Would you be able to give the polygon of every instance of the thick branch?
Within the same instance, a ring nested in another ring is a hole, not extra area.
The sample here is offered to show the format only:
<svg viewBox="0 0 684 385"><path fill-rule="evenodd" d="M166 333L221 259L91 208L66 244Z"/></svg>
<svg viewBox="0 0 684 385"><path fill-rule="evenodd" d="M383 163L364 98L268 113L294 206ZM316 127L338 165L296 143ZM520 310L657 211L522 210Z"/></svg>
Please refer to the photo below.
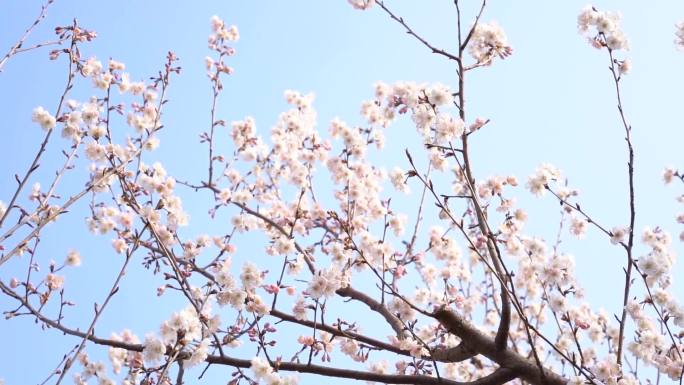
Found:
<svg viewBox="0 0 684 385"><path fill-rule="evenodd" d="M404 327L401 321L395 316L382 304L371 297L349 286L339 289L335 292L341 296L351 298L362 302L372 310L382 315L395 332L398 339L404 339Z"/></svg>
<svg viewBox="0 0 684 385"><path fill-rule="evenodd" d="M349 331L345 331L333 326L327 324L315 323L313 321L305 320L300 320L289 314L274 309L270 311L270 315L285 321L312 328L315 327L336 336L345 337L359 341L380 349L402 355L410 356L410 352L399 348L389 343L374 339L364 335ZM446 352L441 354L446 358Z"/></svg>
<svg viewBox="0 0 684 385"><path fill-rule="evenodd" d="M473 357L477 354L476 351L463 341L458 345L451 348L438 348L433 351L431 358L437 361L448 362L461 362Z"/></svg>
<svg viewBox="0 0 684 385"><path fill-rule="evenodd" d="M509 349L500 350L496 345L495 340L482 332L459 315L452 311L445 308L441 308L434 313L434 317L449 331L468 343L477 353L481 354L495 362L503 368L509 369L514 372L516 376L532 384L541 385L565 385L568 381L554 372L542 368L535 363L514 352Z"/></svg>
<svg viewBox="0 0 684 385"><path fill-rule="evenodd" d="M323 366L288 362L282 362L277 367L278 370L291 371L321 375L329 377L345 378L392 384L444 385L496 385L503 384L516 378L513 371L506 369L499 369L491 374L471 382L459 382L436 377L417 375L400 375L384 374ZM209 356L206 361L209 363L222 364L238 367L247 368L251 366L250 360L239 359L228 357Z"/></svg>

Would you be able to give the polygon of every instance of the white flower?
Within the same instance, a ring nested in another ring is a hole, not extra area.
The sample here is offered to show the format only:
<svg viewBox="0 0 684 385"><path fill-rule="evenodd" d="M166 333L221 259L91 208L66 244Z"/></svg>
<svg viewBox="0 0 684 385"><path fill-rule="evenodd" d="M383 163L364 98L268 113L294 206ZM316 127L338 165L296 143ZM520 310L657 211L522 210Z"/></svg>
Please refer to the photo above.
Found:
<svg viewBox="0 0 684 385"><path fill-rule="evenodd" d="M238 41L239 39L239 34L238 29L234 24L227 29L223 28L225 29L219 33L219 37L220 36L227 40L232 41Z"/></svg>
<svg viewBox="0 0 684 385"><path fill-rule="evenodd" d="M224 27L224 23L217 15L213 15L210 19L210 23L211 21L213 31L215 32L219 30Z"/></svg>
<svg viewBox="0 0 684 385"><path fill-rule="evenodd" d="M664 183L667 184L671 183L676 176L678 176L678 174L677 170L672 167L666 167L663 172L662 174Z"/></svg>
<svg viewBox="0 0 684 385"><path fill-rule="evenodd" d="M625 75L629 73L632 67L632 63L630 59L626 59L618 63L618 67L620 75Z"/></svg>
<svg viewBox="0 0 684 385"><path fill-rule="evenodd" d="M91 57L84 63L81 72L85 76L95 76L101 73L103 68L102 63L95 58L96 57Z"/></svg>
<svg viewBox="0 0 684 385"><path fill-rule="evenodd" d="M371 372L379 374L385 374L388 372L388 368L389 364L386 360L382 360L382 361L375 362L371 364L369 368Z"/></svg>
<svg viewBox="0 0 684 385"><path fill-rule="evenodd" d="M224 288L229 289L233 289L235 285L235 281L229 270L230 269L219 269L214 274L215 281Z"/></svg>
<svg viewBox="0 0 684 385"><path fill-rule="evenodd" d="M619 367L613 354L609 354L602 360L596 363L592 371L596 376L599 380L606 382L612 383L616 383L615 379L621 372Z"/></svg>
<svg viewBox="0 0 684 385"><path fill-rule="evenodd" d="M144 360L148 363L153 364L162 360L166 352L166 347L160 339L153 335L150 334L146 336L143 346L143 356Z"/></svg>
<svg viewBox="0 0 684 385"><path fill-rule="evenodd" d="M105 90L110 86L113 79L113 75L111 73L107 72L93 78L93 84L98 88Z"/></svg>
<svg viewBox="0 0 684 385"><path fill-rule="evenodd" d="M566 297L562 296L559 292L554 292L549 295L548 302L551 309L556 312L564 312L566 307Z"/></svg>
<svg viewBox="0 0 684 385"><path fill-rule="evenodd" d="M128 247L124 239L118 238L116 239L112 241L112 245L115 250L118 254L121 254L128 249Z"/></svg>
<svg viewBox="0 0 684 385"><path fill-rule="evenodd" d="M237 203L241 204L245 204L253 198L252 194L249 190L245 189L241 189L233 194L233 196L232 200Z"/></svg>
<svg viewBox="0 0 684 385"><path fill-rule="evenodd" d="M588 224L589 223L585 220L580 218L574 217L572 217L572 220L570 230L571 233L578 238L583 238L586 233Z"/></svg>
<svg viewBox="0 0 684 385"><path fill-rule="evenodd" d="M332 297L338 289L342 287L346 287L348 283L348 278L337 268L339 267L333 265L327 269L318 271L311 280L307 289L307 291L311 297L317 299L323 297Z"/></svg>
<svg viewBox="0 0 684 385"><path fill-rule="evenodd" d="M281 236L274 242L274 246L277 253L283 255L289 254L295 251L296 249L295 243L294 239L285 236Z"/></svg>
<svg viewBox="0 0 684 385"><path fill-rule="evenodd" d="M254 374L257 379L263 379L273 373L273 369L268 362L264 359L260 357L256 357L251 360L251 364L250 368Z"/></svg>
<svg viewBox="0 0 684 385"><path fill-rule="evenodd" d="M465 125L463 121L459 118L454 118L449 115L443 114L437 115L436 125L437 139L436 139L438 143L451 141L453 138L460 137L464 133Z"/></svg>
<svg viewBox="0 0 684 385"><path fill-rule="evenodd" d="M416 317L414 309L410 307L406 301L396 298L394 298L389 305L389 310L393 313L398 315L401 320L406 321L413 321ZM402 347L403 348L409 350L411 348Z"/></svg>
<svg viewBox="0 0 684 385"><path fill-rule="evenodd" d="M100 161L104 161L106 158L106 152L105 147L96 142L91 142L86 145L85 152L88 159L95 162Z"/></svg>
<svg viewBox="0 0 684 385"><path fill-rule="evenodd" d="M470 40L468 44L468 50L472 57L479 63L489 65L494 57L497 56L504 59L512 54L512 48L508 45L507 38L502 28L494 21L489 23L478 23L473 32Z"/></svg>
<svg viewBox="0 0 684 385"><path fill-rule="evenodd" d="M75 266L80 266L81 262L81 257L78 251L74 250L70 250L67 255L65 262L68 266L72 266L77 267Z"/></svg>
<svg viewBox="0 0 684 385"><path fill-rule="evenodd" d="M620 28L620 16L618 13L599 11L589 5L582 9L577 19L578 27L579 32L584 35L593 34L589 39L589 43L593 46L599 49L607 46L611 50L629 49L629 44L624 34ZM590 29L594 26L594 30Z"/></svg>
<svg viewBox="0 0 684 385"><path fill-rule="evenodd" d="M41 106L39 106L33 110L32 117L32 121L39 124L44 130L48 131L55 127L56 123L55 117L53 116Z"/></svg>
<svg viewBox="0 0 684 385"><path fill-rule="evenodd" d="M263 316L268 314L270 310L269 306L262 300L260 296L253 294L247 303L245 308L249 312L258 314L259 316Z"/></svg>
<svg viewBox="0 0 684 385"><path fill-rule="evenodd" d="M238 30L236 26L231 26L226 28L224 21L217 16L213 15L210 20L214 34L210 36L210 46L216 42L216 40L221 39L232 41L237 41L239 38L239 34Z"/></svg>
<svg viewBox="0 0 684 385"><path fill-rule="evenodd" d="M429 98L429 102L437 106L446 105L450 105L453 101L453 97L450 89L446 85L440 84L435 84L430 90L428 100Z"/></svg>
<svg viewBox="0 0 684 385"><path fill-rule="evenodd" d="M342 341L340 345L340 350L347 355L351 357L356 357L359 347L358 343L355 340L347 338L342 338Z"/></svg>
<svg viewBox="0 0 684 385"><path fill-rule="evenodd" d="M245 289L250 291L255 289L261 284L262 280L262 273L257 267L257 266L250 262L246 262L242 268L242 273L240 276L242 282Z"/></svg>
<svg viewBox="0 0 684 385"><path fill-rule="evenodd" d="M532 193L538 196L542 195L545 191L546 187L551 181L557 181L560 177L560 172L553 166L549 164L543 164L538 167L534 175L530 176L528 179L527 186Z"/></svg>
<svg viewBox="0 0 684 385"><path fill-rule="evenodd" d="M627 231L625 228L619 227L615 227L611 230L611 234L612 234L610 239L612 244L616 244L621 243L626 235Z"/></svg>
<svg viewBox="0 0 684 385"><path fill-rule="evenodd" d="M389 174L390 180L396 190L405 193L409 193L410 190L406 182L405 172L399 167L395 167Z"/></svg>
<svg viewBox="0 0 684 385"><path fill-rule="evenodd" d="M109 62L109 69L113 71L117 71L115 70L121 71L125 70L125 64L121 62L116 61L112 59L110 59Z"/></svg>
<svg viewBox="0 0 684 385"><path fill-rule="evenodd" d="M408 219L405 214L400 213L398 214L392 215L389 221L389 224L393 231L395 235L399 236L404 233L406 223Z"/></svg>
<svg viewBox="0 0 684 385"><path fill-rule="evenodd" d="M210 74L212 72L210 72L215 63L214 59L209 56L206 56L205 59L205 67Z"/></svg>
<svg viewBox="0 0 684 385"><path fill-rule="evenodd" d="M306 320L307 316L306 312L307 310L307 306L304 298L300 296L293 307L293 314L297 320Z"/></svg>
<svg viewBox="0 0 684 385"><path fill-rule="evenodd" d="M45 280L47 287L51 290L57 290L61 288L63 286L64 282L64 278L63 276L59 276L55 274L49 273L51 274L48 274Z"/></svg>
<svg viewBox="0 0 684 385"><path fill-rule="evenodd" d="M375 0L348 0L349 4L354 8L360 10L366 10L370 8L375 4Z"/></svg>
<svg viewBox="0 0 684 385"><path fill-rule="evenodd" d="M150 136L144 143L144 148L147 150L152 151L159 147L160 141L156 136Z"/></svg>
<svg viewBox="0 0 684 385"><path fill-rule="evenodd" d="M217 296L217 302L222 306L228 304L237 310L242 310L245 305L245 300L247 297L247 293L242 290L233 289L230 289L219 292Z"/></svg>
<svg viewBox="0 0 684 385"><path fill-rule="evenodd" d="M208 354L208 349L210 345L209 339L204 338L197 347L191 354L190 358L184 361L187 367L191 367L203 362L207 358Z"/></svg>
<svg viewBox="0 0 684 385"><path fill-rule="evenodd" d="M227 204L230 200L231 199L232 193L231 189L227 188L222 190L221 190L217 197L218 201L224 204Z"/></svg>
<svg viewBox="0 0 684 385"><path fill-rule="evenodd" d="M433 167L438 170L443 171L447 169L449 165L446 154L445 154L436 148L432 147L429 152L430 160Z"/></svg>

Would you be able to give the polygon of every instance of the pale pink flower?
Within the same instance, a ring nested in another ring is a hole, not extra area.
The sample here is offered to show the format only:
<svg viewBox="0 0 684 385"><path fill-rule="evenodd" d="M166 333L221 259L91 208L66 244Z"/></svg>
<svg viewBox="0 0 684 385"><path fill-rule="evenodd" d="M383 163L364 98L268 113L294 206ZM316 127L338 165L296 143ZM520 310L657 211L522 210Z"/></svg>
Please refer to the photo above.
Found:
<svg viewBox="0 0 684 385"><path fill-rule="evenodd" d="M55 117L53 116L41 106L34 108L32 115L32 121L39 124L45 131L48 131L55 127L56 123Z"/></svg>
<svg viewBox="0 0 684 385"><path fill-rule="evenodd" d="M119 238L112 240L112 245L114 249L118 254L122 254L124 252L128 249L128 244L127 246L126 241L120 238Z"/></svg>

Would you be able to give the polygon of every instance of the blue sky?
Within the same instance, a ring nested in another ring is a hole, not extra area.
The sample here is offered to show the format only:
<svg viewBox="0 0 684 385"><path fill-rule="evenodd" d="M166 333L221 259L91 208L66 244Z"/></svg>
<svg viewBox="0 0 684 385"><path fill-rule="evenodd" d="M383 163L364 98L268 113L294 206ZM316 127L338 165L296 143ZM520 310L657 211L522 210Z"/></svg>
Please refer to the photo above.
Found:
<svg viewBox="0 0 684 385"><path fill-rule="evenodd" d="M82 26L98 31L98 39L83 46L83 55L123 61L136 81L152 76L163 63L167 50L177 53L184 71L172 81L160 148L147 159L162 161L172 176L197 180L205 173L205 150L197 136L209 126L210 85L203 68L210 17L215 14L241 29L236 56L229 60L236 73L225 81L226 89L219 103L219 117L231 121L254 115L259 131L265 133L287 107L281 95L286 88L315 93L321 131L335 115L351 123L360 123L359 103L372 97L374 81L412 80L456 85L453 63L427 51L378 8L365 12L354 11L345 1L209 1L201 2L145 1L96 2L56 0L46 19L28 39L28 44L51 39L53 26L69 24L75 16ZM590 47L576 31L576 16L586 1L491 2L482 20L495 20L504 28L515 53L508 59L469 74L467 95L470 117L484 116L492 122L472 140L475 173L479 177L514 174L523 180L543 161L558 166L581 193L581 205L609 227L627 224L626 150L610 78L607 55ZM675 24L684 17L684 3L669 0L648 5L614 0L594 3L600 9L622 11L624 29L630 41L633 70L622 83L627 116L635 130L638 228L661 225L676 236L681 229L673 220L680 207L673 201L682 189L662 185L661 172L665 165L682 165L681 144L684 139L681 120L684 54L673 45ZM64 62L50 62L44 49L12 57L0 75L0 112L3 136L0 145L0 200L7 202L14 186L13 175L28 167L43 132L29 120L33 108L39 105L54 110L65 80ZM70 248L77 247L84 256L84 265L67 280L82 309L72 312L75 324L84 325L92 302L102 300L119 264L106 239L87 236L83 219L86 206L82 205L46 232L39 258L45 267L50 259L60 261ZM7 347L0 356L0 376L7 384L40 383L74 342L21 319L6 321L0 328L0 336ZM620 308L623 254L592 230L581 242L566 237L564 248L576 256L578 275L590 298L613 312ZM142 288L159 286L142 270L133 268L97 329L103 336L130 326L141 337L177 309L177 303L164 297L151 313L149 301L157 301L154 293ZM388 5L437 47L456 48L455 12L451 1L386 1ZM0 14L0 55L8 49L35 17L42 2L30 0L2 3ZM530 212L529 232L552 240L558 223L558 204L549 196L539 199L520 193L517 201ZM388 131L388 152L382 162L406 166L401 152L417 139L406 118ZM59 139L51 146L36 180L49 177L60 160L59 149L66 143ZM185 199L192 217L201 219L206 211L206 196ZM1 267L0 277L4 282L21 271L21 261ZM191 223L195 232L211 231L212 223ZM66 178L65 188L81 186L82 178ZM91 90L85 87L75 90L75 98L85 99ZM14 306L7 298L1 298L0 306L4 311ZM230 370L210 370L216 380ZM311 384L316 378L305 377L302 383ZM682 294L682 284L678 282L675 294Z"/></svg>

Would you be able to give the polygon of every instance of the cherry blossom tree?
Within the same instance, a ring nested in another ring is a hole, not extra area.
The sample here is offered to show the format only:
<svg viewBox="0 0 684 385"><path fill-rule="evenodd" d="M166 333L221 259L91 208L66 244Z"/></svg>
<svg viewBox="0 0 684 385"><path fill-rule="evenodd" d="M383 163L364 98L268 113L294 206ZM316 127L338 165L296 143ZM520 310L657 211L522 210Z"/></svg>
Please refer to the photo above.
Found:
<svg viewBox="0 0 684 385"><path fill-rule="evenodd" d="M227 123L217 109L240 35L237 28L213 16L205 65L212 97L209 128L199 136L207 151L205 166L190 179L171 176L152 154L161 141L168 89L182 72L177 56L169 51L162 69L148 81L134 81L125 64L112 59L104 63L89 53L98 34L76 22L55 28L56 39L27 46L33 27L44 21L50 0L35 21L0 60L0 72L10 59L29 50L47 49L52 60L66 68L66 83L55 110L37 105L30 119L45 133L32 162L17 176L13 194L0 203L0 268L7 263L22 264L25 275L13 277L4 272L0 280L5 318L29 321L76 344L46 376L45 383L198 384L208 369L230 367L225 384L296 384L301 375L394 384L493 385L507 383L552 384L644 384L659 381L681 381L684 369L684 310L672 290L673 245L670 234L660 226L636 230L635 157L632 129L621 96L631 66L619 14L588 6L578 12L578 31L590 43L586 55L604 55L613 86L622 133L614 140L625 140L628 223L615 226L582 208L579 195L553 165L543 163L524 181L513 175L475 176L469 140L488 128L489 120L467 114L468 74L496 65L514 54L501 25L487 19L487 3L454 1L457 47L453 52L435 46L383 0L348 0L355 9L386 14L388 20L431 53L453 65L455 77L438 84L376 82L374 94L361 104L362 124L350 124L338 117L319 131L313 94L284 91L289 107L270 130L260 130L251 116ZM41 235L59 224L79 202L87 202L85 227L110 243L121 269L97 280L111 289L96 305L85 329L72 326L67 276L82 263L77 241L61 262L47 262L40 247ZM565 231L579 237L590 231L599 232L623 259L624 282L615 296L621 310L613 316L585 298L573 257L558 248ZM95 328L132 269L165 279L156 294L183 302L172 314L158 314L158 328L138 336L123 325L118 331ZM528 215L514 197L530 194L557 201L562 211L557 240L548 242L524 230ZM422 151L384 148L384 135L398 122L414 126ZM179 190L209 203L206 217L188 219ZM222 217L230 222L210 234L192 234L192 224ZM373 163L374 153L403 151L402 161L389 169ZM64 156L62 165L46 165L41 162L49 143L57 142ZM91 98L72 100L71 92L76 83L92 83ZM684 181L684 175L667 167L664 182ZM80 189L62 182L73 175L84 175ZM684 47L684 24L676 27L675 46ZM49 177L36 178L38 168L54 167ZM247 247L237 247L239 238L258 239ZM92 358L105 351L109 361Z"/></svg>

